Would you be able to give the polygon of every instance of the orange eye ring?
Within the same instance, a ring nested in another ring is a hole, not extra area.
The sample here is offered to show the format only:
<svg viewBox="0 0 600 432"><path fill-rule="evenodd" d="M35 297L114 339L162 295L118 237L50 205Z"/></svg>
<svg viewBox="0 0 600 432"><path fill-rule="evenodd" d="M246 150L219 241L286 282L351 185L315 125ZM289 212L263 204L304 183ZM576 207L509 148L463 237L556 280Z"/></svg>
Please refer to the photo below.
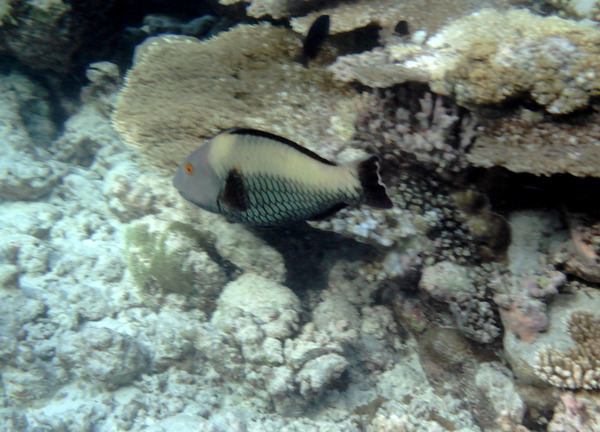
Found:
<svg viewBox="0 0 600 432"><path fill-rule="evenodd" d="M184 167L187 174L192 175L194 173L194 169L193 165L189 162L187 162Z"/></svg>

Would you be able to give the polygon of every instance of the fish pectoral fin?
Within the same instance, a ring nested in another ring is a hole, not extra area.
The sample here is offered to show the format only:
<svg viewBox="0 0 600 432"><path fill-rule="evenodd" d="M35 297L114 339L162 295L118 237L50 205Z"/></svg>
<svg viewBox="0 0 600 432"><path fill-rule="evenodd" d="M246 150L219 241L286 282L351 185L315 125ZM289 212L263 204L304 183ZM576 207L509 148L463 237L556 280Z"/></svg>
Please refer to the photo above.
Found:
<svg viewBox="0 0 600 432"><path fill-rule="evenodd" d="M310 221L318 221L323 220L331 216L344 208L348 206L348 204L344 203L339 203L334 205L326 210L313 216L308 219Z"/></svg>
<svg viewBox="0 0 600 432"><path fill-rule="evenodd" d="M248 194L243 182L242 176L237 169L232 169L229 173L225 183L225 186L221 194L220 201L231 209L239 211L248 210L250 207L250 202Z"/></svg>

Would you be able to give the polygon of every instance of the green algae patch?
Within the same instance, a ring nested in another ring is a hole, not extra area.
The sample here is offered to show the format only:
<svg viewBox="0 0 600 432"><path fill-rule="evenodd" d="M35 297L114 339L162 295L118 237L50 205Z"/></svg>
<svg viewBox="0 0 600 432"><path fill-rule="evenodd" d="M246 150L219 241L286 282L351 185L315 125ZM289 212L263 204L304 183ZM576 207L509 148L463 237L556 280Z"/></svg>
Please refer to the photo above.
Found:
<svg viewBox="0 0 600 432"><path fill-rule="evenodd" d="M181 294L199 301L198 306L211 309L227 279L224 272L214 260L216 253L214 246L215 237L210 233L195 230L192 226L180 222L164 221L153 218L145 218L131 224L125 231L125 247L128 268L135 282L144 293Z"/></svg>

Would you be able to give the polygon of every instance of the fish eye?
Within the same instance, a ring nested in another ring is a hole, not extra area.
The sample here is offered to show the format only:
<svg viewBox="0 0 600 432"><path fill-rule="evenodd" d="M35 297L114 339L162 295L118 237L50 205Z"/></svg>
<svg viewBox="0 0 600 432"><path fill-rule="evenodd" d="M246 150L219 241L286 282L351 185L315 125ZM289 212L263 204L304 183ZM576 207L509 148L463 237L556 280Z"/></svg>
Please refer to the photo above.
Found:
<svg viewBox="0 0 600 432"><path fill-rule="evenodd" d="M187 162L184 167L187 174L192 175L194 173L194 169L193 165L189 162Z"/></svg>

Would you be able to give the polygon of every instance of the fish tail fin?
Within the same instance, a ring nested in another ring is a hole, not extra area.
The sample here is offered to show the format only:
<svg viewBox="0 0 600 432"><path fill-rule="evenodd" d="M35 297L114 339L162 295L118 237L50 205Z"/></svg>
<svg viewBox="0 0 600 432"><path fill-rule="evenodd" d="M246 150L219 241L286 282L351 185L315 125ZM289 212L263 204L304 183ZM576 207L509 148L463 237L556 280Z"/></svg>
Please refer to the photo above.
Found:
<svg viewBox="0 0 600 432"><path fill-rule="evenodd" d="M359 180L363 190L364 202L372 207L388 209L393 207L393 204L387 193L385 186L382 181L379 172L379 156L372 155L356 163L356 167Z"/></svg>

